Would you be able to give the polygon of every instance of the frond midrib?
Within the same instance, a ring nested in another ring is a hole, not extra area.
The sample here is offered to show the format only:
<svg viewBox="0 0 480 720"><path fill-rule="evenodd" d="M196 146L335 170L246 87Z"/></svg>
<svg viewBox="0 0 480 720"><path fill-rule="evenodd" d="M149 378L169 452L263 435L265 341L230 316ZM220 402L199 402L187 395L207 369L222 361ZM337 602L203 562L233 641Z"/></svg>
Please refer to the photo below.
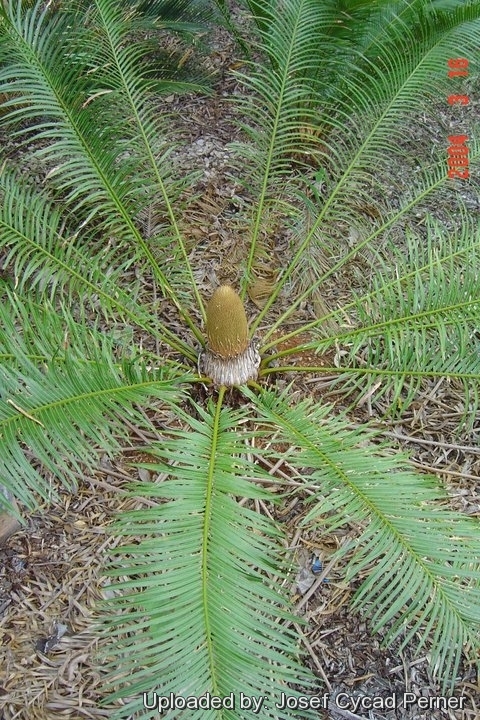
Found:
<svg viewBox="0 0 480 720"><path fill-rule="evenodd" d="M200 312L205 322L205 309L196 283L183 240L171 202L161 175L147 134L138 108L133 98L128 80L124 73L117 46L110 31L109 24L102 10L102 4L100 0L96 0L97 7L102 18L105 32L109 42L110 48L113 54L118 72L131 109L134 115L136 124L140 132L143 144L166 206L172 229L181 252ZM171 298L201 345L205 342L203 336L186 311L178 301L172 288L167 284ZM155 271L161 273L160 269L147 244L138 233L140 244ZM167 282L166 277L162 274L162 281Z"/></svg>
<svg viewBox="0 0 480 720"><path fill-rule="evenodd" d="M364 507L368 508L369 518L375 518L389 534L394 542L397 549L402 548L401 552L415 563L417 567L421 568L423 574L429 581L430 587L435 588L435 596L442 599L442 606L455 617L460 626L466 630L464 621L457 608L451 601L448 595L444 590L442 585L419 554L407 540L379 510L366 495L364 495L354 483L350 482L347 475L336 465L331 462L329 456L323 454L317 445L313 444L296 426L291 424L285 416L278 415L271 407L269 412L276 416L278 427L287 427L292 436L298 438L301 450L307 448L320 458L322 466L328 465L332 471L354 496L360 499Z"/></svg>
<svg viewBox="0 0 480 720"><path fill-rule="evenodd" d="M297 266L301 257L317 232L329 210L343 190L355 168L363 155L375 140L376 133L388 116L412 77L418 71L418 65L404 79L403 83L397 89L395 94L384 107L382 112L377 118L369 133L358 147L341 177L330 194L284 272L279 279L269 299L252 324L252 334L256 330L266 314L280 293L293 268ZM297 298L294 302L268 330L266 337L270 336L281 323L285 321L305 299L329 277L338 270L346 263L360 250L389 228L423 200L445 183L448 179L446 173L431 183L410 201L403 205L399 211L393 214L389 220L362 241L358 243L345 255L341 258L327 271L321 275L310 288ZM429 54L424 54L420 62L424 63ZM442 166L446 163L443 161L437 164ZM433 52L434 46L429 52Z"/></svg>
<svg viewBox="0 0 480 720"><path fill-rule="evenodd" d="M283 112L283 102L288 84L288 76L293 52L297 39L301 17L301 7L303 3L301 0L296 19L296 23L291 32L290 42L286 59L283 76L281 80L279 98L276 109L265 165L262 183L259 197L256 203L257 208L252 232L250 240L250 249L246 264L246 267L240 293L242 300L244 300L247 292L247 286L251 279L251 274L254 261L258 237L260 230L267 194L277 137ZM253 323L250 333L254 333L257 323Z"/></svg>
<svg viewBox="0 0 480 720"><path fill-rule="evenodd" d="M191 360L196 362L196 355L189 346L162 324L160 330L155 329L146 319L142 319L138 312L139 306L135 312L125 302L128 298L125 292L116 287L114 293L110 294L100 285L95 284L75 269L73 263L68 263L63 260L34 240L29 236L22 233L15 227L0 218L0 226L17 236L19 240L35 249L38 256L44 256L63 271L71 278L75 279L78 283L90 291L94 295L101 296L108 307L115 307L121 313L132 321L138 327L144 330L149 334L168 343L172 348ZM65 240L55 232L60 244Z"/></svg>
<svg viewBox="0 0 480 720"><path fill-rule="evenodd" d="M201 575L203 611L208 658L213 691L215 695L219 695L219 687L212 633L210 614L210 602L209 595L211 591L209 580L209 546L210 528L213 502L214 478L217 459L217 446L220 429L219 425L222 406L226 388L221 385L217 399L212 428L212 435L206 480L206 491L202 537L202 552Z"/></svg>
<svg viewBox="0 0 480 720"><path fill-rule="evenodd" d="M57 409L65 408L70 405L93 400L97 400L103 397L118 395L120 397L125 393L143 390L148 391L165 384L160 380L156 380L128 383L81 393L65 398L59 400L35 405L32 408L26 400L25 407L30 415L34 417L41 425L41 414ZM0 420L0 428L7 428L14 425L19 421L26 416L18 411L18 414L13 414L6 418ZM22 404L22 395L15 398L19 405ZM94 364L98 367L98 362Z"/></svg>
<svg viewBox="0 0 480 720"><path fill-rule="evenodd" d="M63 96L56 90L55 78L49 68L24 40L21 34L17 32L16 26L11 23L9 28L14 28L17 45L20 46L22 54L29 58L29 62L38 69L41 76L46 79L49 92L53 94L56 105L60 110L63 117L63 122L67 132L71 132L76 139L81 156L87 158L89 164L104 190L109 201L131 236L142 249L158 282L199 341L203 344L204 340L202 334L190 317L188 312L179 301L166 276L161 269L148 245L143 238L126 208L118 196L108 176L103 170L95 154L86 140L72 110L64 101ZM179 232L171 205L168 200L163 182L159 175L154 158L152 157L157 177L160 181L160 185L167 200L170 216L174 221L174 226L179 236ZM132 107L138 119L138 125L144 137L144 129L136 107L132 100ZM151 156L151 148L146 141L147 150ZM170 340L176 337L171 333ZM127 93L130 90L126 84Z"/></svg>

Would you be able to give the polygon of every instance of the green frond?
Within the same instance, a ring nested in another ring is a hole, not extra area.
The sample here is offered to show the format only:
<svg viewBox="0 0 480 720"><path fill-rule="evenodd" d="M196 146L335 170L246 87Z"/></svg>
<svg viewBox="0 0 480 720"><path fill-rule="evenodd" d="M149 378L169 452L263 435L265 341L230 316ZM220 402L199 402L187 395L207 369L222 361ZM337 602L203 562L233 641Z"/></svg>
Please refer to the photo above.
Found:
<svg viewBox="0 0 480 720"><path fill-rule="evenodd" d="M315 504L305 520L325 533L353 522L360 533L340 551L341 556L355 548L346 573L350 579L368 567L369 575L358 591L353 604L367 610L375 631L386 631L386 642L402 637L402 643L415 642L416 633L421 630L422 636L418 646L429 645L432 669L442 679L444 687L453 683L463 649L468 648L473 657L479 646L478 627L480 620L480 541L477 521L441 507L447 496L433 477L414 473L408 467L405 456L394 454L371 443L373 434L350 429L342 419L333 417L330 406L316 406L305 400L294 407L288 406L286 398L264 391L258 398L248 391L248 395L255 405L260 420L276 431L276 441L290 445L289 462L305 479L305 486L314 491L311 502Z"/></svg>
<svg viewBox="0 0 480 720"><path fill-rule="evenodd" d="M130 17L131 36L138 41L137 31L151 32L153 27L169 31L187 40L198 38L199 33L205 33L208 28L208 23L214 14L211 4L208 0L121 0L115 4L121 8L124 14ZM147 40L145 45L150 48L155 45Z"/></svg>
<svg viewBox="0 0 480 720"><path fill-rule="evenodd" d="M22 12L12 4L10 12L4 19L1 38L3 55L10 60L3 64L0 70L1 91L9 96L8 106L11 110L4 115L2 122L12 127L14 122L20 119L29 121L28 127L20 130L38 141L44 141L40 152L51 177L57 177L57 187L65 192L64 200L73 199L80 207L88 198L95 203L99 214L117 209L112 201L111 194L121 203L129 193L128 168L117 163L118 128L112 118L109 125L95 123L92 114L92 101L88 102L92 85L84 73L87 68L83 55L71 53L85 38L85 32L72 33L71 25L83 27L82 16L59 12L53 16L39 3L32 9ZM93 153L92 146L98 148L100 137L104 153ZM97 110L105 97L99 94L95 103Z"/></svg>
<svg viewBox="0 0 480 720"><path fill-rule="evenodd" d="M303 350L312 350L321 355L338 345L345 349L341 364L331 371L341 373L342 389L359 389L363 392L369 392L372 403L391 392L390 404L393 412L405 411L424 380L445 378L462 383L469 398L469 415L472 420L478 411L477 387L480 380L480 358L476 328L479 314L478 277L480 270L480 234L474 221L465 214L460 230L448 236L441 225L427 217L425 236L407 229L405 246L388 245L388 263L377 256L377 261L370 269L369 285L371 290L342 306L342 315L352 317L353 329L338 329L333 336L316 338L313 342L302 343L271 356L271 360L281 358L284 365L290 355ZM302 326L303 332L320 328L328 314ZM298 333L294 330L283 335L283 340L295 337ZM263 353L273 345L273 341L263 346Z"/></svg>
<svg viewBox="0 0 480 720"><path fill-rule="evenodd" d="M478 8L466 3L454 13L443 11L437 3L423 0L397 1L386 0L375 4L362 2L346 3L347 7L338 13L338 22L334 29L334 34L342 38L345 44L345 56L344 78L340 77L333 83L328 82L330 102L336 102L350 114L355 114L361 109L369 111L369 105L364 103L368 96L375 102L389 97L398 90L400 84L412 73L412 81L420 63L431 64L431 82L425 89L424 95L418 97L418 104L438 97L438 79L446 76L438 73L439 68L436 60L437 44L440 50L444 41L450 42L448 38L451 32L465 24L469 23L468 32L471 38L471 21L478 20ZM462 52L469 50L461 44Z"/></svg>
<svg viewBox="0 0 480 720"><path fill-rule="evenodd" d="M54 476L68 487L75 486L75 473L80 471L80 466L92 469L98 461L98 447L111 454L119 445L119 440L127 434L124 418L145 423L145 419L134 410L134 403L147 403L149 398L156 397L169 404L181 395L181 374L173 367L147 368L141 360L124 355L124 360L115 362L114 341L93 330L81 326L70 317L64 307L62 318L47 305L39 308L10 294L3 297L0 307L0 357L1 365L0 388L0 448L2 484L27 506L34 506L34 492L47 499L56 493L48 475Z"/></svg>
<svg viewBox="0 0 480 720"><path fill-rule="evenodd" d="M335 13L329 2L321 6L291 0L284 5L295 13L295 28L299 28L299 39L291 32L288 47L282 29L292 24L281 13L276 16L261 46L267 54L276 52L275 63L260 66L243 79L258 100L243 108L244 114L251 119L251 133L257 152L249 156L252 172L259 174L260 204L255 195L255 210L251 228L252 242L247 267L247 283L253 265L260 223L266 207L278 202L278 188L274 179L295 184L295 166L291 152L305 152L305 162L320 166L327 177L327 192L318 200L316 216L305 229L300 243L295 247L270 298L253 324L252 332L258 327L319 232L334 246L338 245L338 233L355 224L359 205L370 205L372 196L385 197L385 177L391 176L393 158L403 164L405 154L404 141L415 114L432 102L447 97L451 90L451 80L447 75L447 59L458 55L458 47L473 59L480 37L480 9L476 6L443 16L440 24L436 15L422 10L420 2L389 4L404 7L405 13L395 12L395 23L374 23L381 10L372 10L368 21L372 26L355 48L356 33L352 33L349 48L333 33L328 37L327 29L335 22ZM336 253L335 261L321 282L342 268L362 249L374 248L385 233L425 201L451 183L447 176L446 146L437 146L430 162L412 176L411 187L398 204L386 204L381 221L373 232L354 246ZM288 319L303 301L302 296L278 319L276 326ZM341 80L336 84L327 71L330 62L341 70ZM297 184L308 182L309 172L306 165L305 173L297 177ZM302 124L303 98L308 98L305 120ZM326 85L334 86L335 97L329 97ZM317 44L316 53L310 49L315 37ZM311 133L302 132L306 126L313 126ZM276 44L271 40L276 31L279 39ZM310 187L314 185L314 171L312 167ZM479 161L474 149L471 162ZM315 25L323 22L323 32Z"/></svg>
<svg viewBox="0 0 480 720"><path fill-rule="evenodd" d="M16 290L20 293L27 291L31 298L34 289L50 298L61 297L63 302L69 297L101 314L108 319L113 316L130 322L194 360L195 353L158 319L155 314L139 303L131 287L128 293L123 288L122 276L126 268L125 264L118 261L115 246L108 247L103 244L99 247L96 262L92 264L91 253L94 247L92 238L88 251L84 237L91 238L86 229L75 229L65 222L53 202L36 188L29 185L5 165L0 177L0 246L6 250L4 266L12 275Z"/></svg>
<svg viewBox="0 0 480 720"><path fill-rule="evenodd" d="M272 502L275 497L252 481L266 478L260 468L245 457L247 433L240 430L247 414L222 407L222 391L215 407L212 402L206 411L194 404L194 415L179 414L186 429L165 432L165 437L151 448L152 463L146 465L157 479L133 486L131 494L157 501L155 506L123 515L115 526L118 534L135 538L135 542L115 550L116 559L108 574L118 579L109 589L116 595L108 603L108 635L114 637L109 649L113 683L124 686L116 695L134 697L117 716L155 717L157 713L144 710L142 693L155 691L160 695L202 696L207 692L224 698L234 692L236 710L189 712L188 717L232 719L257 717L252 710L239 710L240 693L266 698L260 717L278 718L274 704L283 692L294 695L310 679L296 658L298 649L286 622L290 616L282 589L283 567L278 551L280 535L273 523L255 511L249 503L240 505L236 496ZM294 711L283 710L282 719L297 717ZM165 710L165 718L178 717L178 710Z"/></svg>
<svg viewBox="0 0 480 720"><path fill-rule="evenodd" d="M102 45L104 53L102 68L102 83L109 84L126 104L134 121L132 125L134 136L132 140L140 145L140 154L144 154L146 162L150 165L157 193L162 197L170 223L174 241L178 246L189 283L193 288L197 304L204 318L203 302L199 293L183 239L179 229L176 214L172 204L171 189L166 182L165 173L156 156L156 149L158 133L158 109L150 103L145 85L140 82L142 76L134 71L140 53L138 44L128 44L127 40L130 32L130 16L122 16L117 5L110 0L97 0L96 4L100 29L104 37ZM148 258L150 253L147 243L141 243Z"/></svg>
<svg viewBox="0 0 480 720"><path fill-rule="evenodd" d="M237 145L238 149L247 155L249 161L250 181L254 181L258 194L255 198L256 209L251 233L250 252L247 263L242 293L245 297L246 283L250 281L262 216L272 198L272 188L276 187L278 179L290 174L292 154L300 152L309 144L304 130L312 125L315 114L315 75L325 56L318 52L323 40L327 41L324 28L331 20L331 13L321 8L315 0L287 1L282 4L282 11L276 15L276 22L270 26L267 33L263 33L261 48L268 56L270 63L257 68L252 64L251 74L237 73L237 77L258 97L253 103L251 97L238 98L237 102L246 115L252 119L251 124L245 124L244 129L254 141L255 152L251 155L245 146Z"/></svg>
<svg viewBox="0 0 480 720"><path fill-rule="evenodd" d="M420 384L422 378L446 378L464 383L465 389L476 389L480 380L480 357L476 329L480 307L478 295L478 274L480 270L480 235L477 228L466 216L461 230L448 237L438 224L428 221L426 240L413 233L407 235L407 247L402 249L389 248L394 272L380 266L372 271L371 292L356 300L352 309L359 322L358 328L350 333L345 333L345 346L350 348L344 363L353 369L360 366L354 358L362 347L362 369L367 371L372 382L382 376L382 387L379 394L391 389L398 399L408 377L414 381L410 388L410 401L415 386ZM478 411L478 401L471 402L470 413L473 418ZM409 405L409 397L402 397L401 403L403 411ZM362 385L365 390L370 383L362 372Z"/></svg>
<svg viewBox="0 0 480 720"><path fill-rule="evenodd" d="M122 247L129 257L146 261L164 294L171 300L199 341L201 335L168 276L172 264L164 261L174 242L182 252L186 277L192 283L198 304L202 307L171 204L171 198L177 198L189 179L170 181L171 169L166 159L170 151L164 130L166 120L153 122L154 113L149 103L150 82L134 71L140 52L136 44L124 45L127 19L119 15L118 7L110 0L99 0L97 8L102 26L93 31L84 24L82 15L63 11L50 16L40 2L31 10L5 16L0 50L8 60L0 69L0 91L9 95L6 107L13 108L2 117L2 121L11 127L21 118L28 121L28 129L22 128L15 132L29 135L35 146L34 157L42 162L49 186L62 197L64 209L75 213L77 220L115 238L118 253ZM137 218L141 210L158 201L159 196L168 220L167 226L162 235L149 240L142 236ZM84 51L85 46L91 48L88 57Z"/></svg>

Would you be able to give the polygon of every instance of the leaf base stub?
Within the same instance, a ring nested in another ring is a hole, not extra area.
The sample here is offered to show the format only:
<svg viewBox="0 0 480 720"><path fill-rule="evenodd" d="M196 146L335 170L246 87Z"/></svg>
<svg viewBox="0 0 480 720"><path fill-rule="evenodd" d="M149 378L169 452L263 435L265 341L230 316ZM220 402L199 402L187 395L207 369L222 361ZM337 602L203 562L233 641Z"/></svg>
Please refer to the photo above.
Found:
<svg viewBox="0 0 480 720"><path fill-rule="evenodd" d="M257 379L261 359L254 343L251 343L245 351L233 357L228 358L224 358L208 349L199 356L199 371L203 374L211 378L215 385L233 386L246 384L249 380L253 380Z"/></svg>

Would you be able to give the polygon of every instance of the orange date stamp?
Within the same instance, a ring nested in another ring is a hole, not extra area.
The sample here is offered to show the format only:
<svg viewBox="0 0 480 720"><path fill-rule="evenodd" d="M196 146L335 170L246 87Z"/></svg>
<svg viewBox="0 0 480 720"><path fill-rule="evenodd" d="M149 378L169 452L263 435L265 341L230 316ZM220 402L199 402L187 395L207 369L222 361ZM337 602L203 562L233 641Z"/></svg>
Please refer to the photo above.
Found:
<svg viewBox="0 0 480 720"><path fill-rule="evenodd" d="M450 144L447 150L448 177L466 179L469 177L469 149L466 144L469 138L467 134L460 134L456 135L449 135L448 140ZM468 72L469 63L468 59L460 57L461 58L450 58L447 62L448 69L447 74L448 78L464 77L468 77L469 71ZM469 95L457 93L451 94L446 98L449 105L469 105Z"/></svg>

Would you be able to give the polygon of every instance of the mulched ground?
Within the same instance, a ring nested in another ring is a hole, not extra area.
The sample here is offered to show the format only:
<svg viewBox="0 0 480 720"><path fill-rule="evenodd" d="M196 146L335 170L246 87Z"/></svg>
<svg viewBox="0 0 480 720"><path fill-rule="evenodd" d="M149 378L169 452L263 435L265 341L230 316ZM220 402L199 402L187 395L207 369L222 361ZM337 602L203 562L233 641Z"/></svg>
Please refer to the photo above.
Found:
<svg viewBox="0 0 480 720"><path fill-rule="evenodd" d="M99 706L104 697L103 677L97 654L99 647L96 610L99 601L108 596L108 584L102 573L108 551L117 543L108 530L116 513L141 506L146 500L125 499L119 490L141 473L128 463L136 458L128 449L113 462L102 456L95 476L79 476L76 493L61 492L58 500L25 517L27 525L9 538L0 550L0 720L48 720L109 718L116 704ZM431 676L425 651L417 657L413 648L381 647L382 638L370 632L368 615L353 614L348 603L360 581L346 583L343 565L330 566L329 556L342 540L341 533L320 542L313 535L298 529L306 510L300 497L275 513L289 532L289 547L296 551L298 576L292 576L291 593L299 615L308 621L303 633L306 660L319 677L318 694L329 693L329 711L319 713L319 717L382 720L473 720L480 717L480 686L475 669L465 664L461 667L454 696L466 698L462 710L423 710L418 707L368 707L374 698L397 697L398 704L405 692L425 697L442 695ZM240 137L238 119L226 97L242 91L228 71L239 62L238 53L227 31L215 30L206 63L213 73L215 92L211 97L173 97L168 101L178 114L178 133L186 145L173 156L179 167L203 168L197 184L198 197L183 220L199 285L206 297L219 282L236 282L239 273L243 242L241 222L235 220L246 199L230 172L231 154L227 144ZM480 418L462 432L463 399L453 383L438 381L426 385L400 423L384 423L384 432L393 446L409 450L418 470L437 473L448 489L453 507L472 516L480 512ZM331 378L327 374L316 377L298 376L293 392L341 404L341 397L330 386ZM414 126L415 143L426 143L452 120L440 104L428 122ZM350 418L354 424L382 417L382 406L372 406L366 396ZM337 277L329 303L348 297L351 277L340 283ZM274 470L294 483L295 473L285 460ZM323 561L323 570L316 577L310 571L312 555ZM341 692L353 698L366 698L363 706L345 705ZM473 213L479 199L465 192ZM132 429L132 445L140 445L144 440ZM281 237L275 250L281 256ZM291 378L278 378L280 386ZM392 187L398 186L398 177L391 181Z"/></svg>

